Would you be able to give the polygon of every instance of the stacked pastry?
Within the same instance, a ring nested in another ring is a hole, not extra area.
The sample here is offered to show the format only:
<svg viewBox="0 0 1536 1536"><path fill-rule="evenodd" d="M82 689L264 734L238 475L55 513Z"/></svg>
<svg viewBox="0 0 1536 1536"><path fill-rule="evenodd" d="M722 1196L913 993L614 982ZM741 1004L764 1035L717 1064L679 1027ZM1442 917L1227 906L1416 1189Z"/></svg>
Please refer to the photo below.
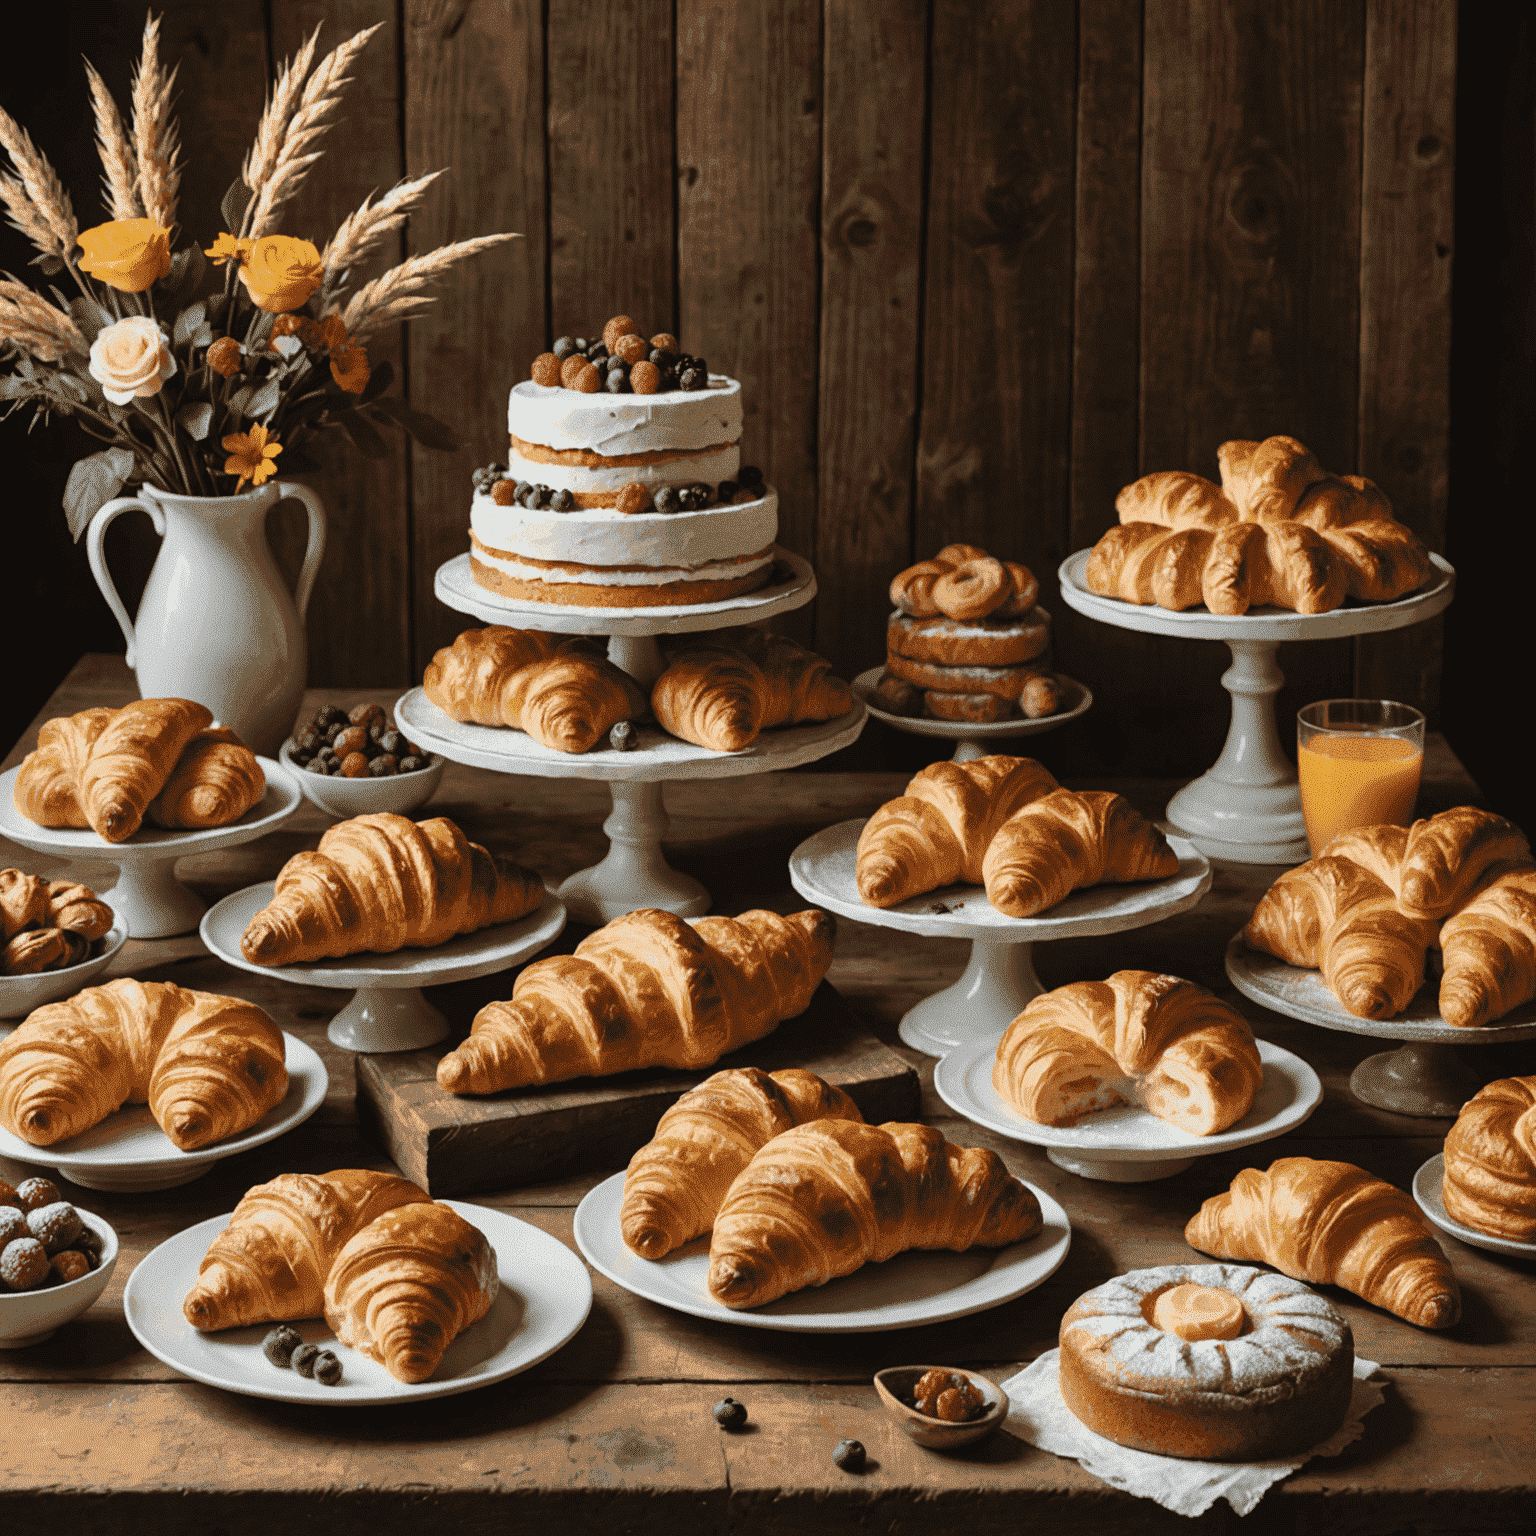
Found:
<svg viewBox="0 0 1536 1536"><path fill-rule="evenodd" d="M888 622L886 669L876 690L876 704L894 713L973 722L993 722L1021 716L1034 719L1059 711L1060 689L1050 670L1051 616L1036 604L1039 583L1024 565L996 560L975 546L955 544L898 574L889 585L894 610Z"/></svg>
<svg viewBox="0 0 1536 1536"><path fill-rule="evenodd" d="M46 880L15 869L0 870L0 972L6 975L38 974L79 964L88 957L95 942L107 934L113 923L113 910L85 886L75 882Z"/></svg>
<svg viewBox="0 0 1536 1536"><path fill-rule="evenodd" d="M1536 1077L1505 1078L1486 1085L1464 1105L1444 1145L1442 1195L1447 1214L1462 1225L1509 1241L1536 1243Z"/></svg>

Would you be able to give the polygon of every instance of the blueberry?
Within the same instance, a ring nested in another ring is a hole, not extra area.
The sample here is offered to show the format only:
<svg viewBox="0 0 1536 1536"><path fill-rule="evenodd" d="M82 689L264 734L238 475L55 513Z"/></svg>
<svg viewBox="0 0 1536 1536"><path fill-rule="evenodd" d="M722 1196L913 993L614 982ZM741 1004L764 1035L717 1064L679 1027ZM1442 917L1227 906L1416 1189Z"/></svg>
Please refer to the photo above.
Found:
<svg viewBox="0 0 1536 1536"><path fill-rule="evenodd" d="M716 494L720 503L724 505L730 504L740 488L739 483L734 481L723 481L716 487Z"/></svg>
<svg viewBox="0 0 1536 1536"><path fill-rule="evenodd" d="M525 500L525 505L531 509L538 510L547 506L550 494L549 488L541 484L531 484Z"/></svg>
<svg viewBox="0 0 1536 1536"><path fill-rule="evenodd" d="M743 465L739 473L739 479L743 487L754 490L763 486L764 482L764 476L762 470L754 465Z"/></svg>
<svg viewBox="0 0 1536 1536"><path fill-rule="evenodd" d="M631 392L627 370L621 368L608 372L604 386L607 392L618 394Z"/></svg>
<svg viewBox="0 0 1536 1536"><path fill-rule="evenodd" d="M660 513L673 513L681 510L681 506L678 489L670 486L665 486L656 491L653 496L653 504L656 511Z"/></svg>
<svg viewBox="0 0 1536 1536"><path fill-rule="evenodd" d="M841 1440L833 1450L833 1463L842 1470L850 1472L860 1472L866 1465L866 1452L862 1443L856 1440Z"/></svg>
<svg viewBox="0 0 1536 1536"><path fill-rule="evenodd" d="M311 1343L300 1343L292 1350L290 1358L292 1367L302 1376L308 1378L313 1376L315 1363L321 1352L318 1346Z"/></svg>
<svg viewBox="0 0 1536 1536"><path fill-rule="evenodd" d="M663 370L675 364L677 360L677 354L663 349L653 348L648 355L648 360Z"/></svg>
<svg viewBox="0 0 1536 1536"><path fill-rule="evenodd" d="M695 391L704 387L707 381L706 376L695 368L687 368L681 374L678 382L680 388L685 391Z"/></svg>
<svg viewBox="0 0 1536 1536"><path fill-rule="evenodd" d="M264 1338L262 1348L265 1356L271 1364L280 1368L289 1368L294 1351L303 1343L301 1335L290 1326L284 1325L272 1329Z"/></svg>
<svg viewBox="0 0 1536 1536"><path fill-rule="evenodd" d="M339 1359L329 1350L319 1351L313 1362L312 1369L313 1378L327 1386L335 1386L341 1381L342 1369Z"/></svg>
<svg viewBox="0 0 1536 1536"><path fill-rule="evenodd" d="M562 488L553 493L550 504L554 511L563 513L575 510L577 505L575 496L570 490Z"/></svg>
<svg viewBox="0 0 1536 1536"><path fill-rule="evenodd" d="M572 352L578 350L585 350L583 346L579 348L577 340L569 336L562 336L554 344L552 351L554 356L562 361Z"/></svg>
<svg viewBox="0 0 1536 1536"><path fill-rule="evenodd" d="M637 729L632 722L626 720L616 723L611 729L609 735L610 746L621 752L634 750L639 745Z"/></svg>
<svg viewBox="0 0 1536 1536"><path fill-rule="evenodd" d="M590 343L585 337L577 337L573 339L572 350L583 354L587 353Z"/></svg>
<svg viewBox="0 0 1536 1536"><path fill-rule="evenodd" d="M331 769L324 758L317 756L304 765L304 771L321 776L329 776Z"/></svg>
<svg viewBox="0 0 1536 1536"><path fill-rule="evenodd" d="M712 1411L715 1421L723 1428L729 1431L739 1430L746 1424L748 1416L747 1408L735 1399L728 1397L715 1404Z"/></svg>
<svg viewBox="0 0 1536 1536"><path fill-rule="evenodd" d="M588 361L600 366L610 357L608 348L603 343L599 342L588 350L586 354Z"/></svg>
<svg viewBox="0 0 1536 1536"><path fill-rule="evenodd" d="M379 747L382 753L400 756L403 744L403 739L397 731L392 729L384 729L377 739Z"/></svg>
<svg viewBox="0 0 1536 1536"><path fill-rule="evenodd" d="M620 355L609 355L604 366L610 372L621 370L627 372L629 366Z"/></svg>

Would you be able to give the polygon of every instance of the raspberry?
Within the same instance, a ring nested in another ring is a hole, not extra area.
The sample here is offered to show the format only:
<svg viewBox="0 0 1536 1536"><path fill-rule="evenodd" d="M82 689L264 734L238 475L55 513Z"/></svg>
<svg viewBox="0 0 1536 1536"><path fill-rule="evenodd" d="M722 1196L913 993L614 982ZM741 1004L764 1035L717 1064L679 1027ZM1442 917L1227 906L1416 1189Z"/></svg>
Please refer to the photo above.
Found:
<svg viewBox="0 0 1536 1536"><path fill-rule="evenodd" d="M578 374L590 365L584 355L577 353L572 353L565 358L560 367L560 385L571 389Z"/></svg>
<svg viewBox="0 0 1536 1536"><path fill-rule="evenodd" d="M631 365L646 358L649 350L643 338L633 333L620 337L610 347L612 353L626 364Z"/></svg>
<svg viewBox="0 0 1536 1536"><path fill-rule="evenodd" d="M616 342L621 338L635 334L637 329L634 321L626 315L619 315L608 320L602 332L602 342L611 351L616 350Z"/></svg>
<svg viewBox="0 0 1536 1536"><path fill-rule="evenodd" d="M650 346L654 349L666 352L678 352L679 343L676 337L669 333L660 333L650 338Z"/></svg>
<svg viewBox="0 0 1536 1536"><path fill-rule="evenodd" d="M604 374L595 364L588 362L576 373L569 387L579 392L586 393L596 392L601 386Z"/></svg>
<svg viewBox="0 0 1536 1536"><path fill-rule="evenodd" d="M494 484L491 489L491 498L494 504L500 506L509 506L514 504L516 484L513 480L503 479Z"/></svg>
<svg viewBox="0 0 1536 1536"><path fill-rule="evenodd" d="M561 382L561 359L553 352L547 352L539 355L534 361L531 367L531 378L534 383L547 387L558 386Z"/></svg>
<svg viewBox="0 0 1536 1536"><path fill-rule="evenodd" d="M656 392L660 383L660 371L654 363L649 361L636 362L631 368L629 377L632 390L638 394L651 394Z"/></svg>

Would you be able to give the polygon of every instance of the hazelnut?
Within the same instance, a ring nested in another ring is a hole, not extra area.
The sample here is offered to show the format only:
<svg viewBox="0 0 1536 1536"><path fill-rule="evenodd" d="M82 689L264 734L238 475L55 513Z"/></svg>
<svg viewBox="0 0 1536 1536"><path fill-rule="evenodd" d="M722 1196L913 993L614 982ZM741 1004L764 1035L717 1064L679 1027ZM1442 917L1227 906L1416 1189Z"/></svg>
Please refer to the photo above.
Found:
<svg viewBox="0 0 1536 1536"><path fill-rule="evenodd" d="M629 515L649 510L651 506L651 494L646 486L638 482L632 482L625 485L619 493L615 507L621 514Z"/></svg>
<svg viewBox="0 0 1536 1536"><path fill-rule="evenodd" d="M580 393L594 393L602 386L603 372L594 363L585 363L575 374L570 387Z"/></svg>
<svg viewBox="0 0 1536 1536"><path fill-rule="evenodd" d="M376 722L382 727L387 718L383 706L377 703L366 703L355 706L348 715L349 723L355 726L361 726L370 731Z"/></svg>
<svg viewBox="0 0 1536 1536"><path fill-rule="evenodd" d="M359 725L351 725L338 734L333 743L333 749L339 757L344 760L350 755L356 753L366 754L368 739L366 727Z"/></svg>
<svg viewBox="0 0 1536 1536"><path fill-rule="evenodd" d="M560 384L567 388L572 388L577 375L584 369L591 366L585 356L579 353L572 353L565 358L560 367Z"/></svg>
<svg viewBox="0 0 1536 1536"><path fill-rule="evenodd" d="M678 338L669 333L660 333L650 338L650 345L652 349L669 352L677 352L679 348Z"/></svg>
<svg viewBox="0 0 1536 1536"><path fill-rule="evenodd" d="M339 772L341 776L356 778L368 776L368 759L362 751L358 750L349 753L342 758Z"/></svg>
<svg viewBox="0 0 1536 1536"><path fill-rule="evenodd" d="M491 491L491 499L496 506L509 506L514 504L516 483L509 479L502 479L493 485Z"/></svg>
<svg viewBox="0 0 1536 1536"><path fill-rule="evenodd" d="M630 368L629 379L632 390L637 394L652 394L658 390L660 382L660 370L651 361L639 361Z"/></svg>
<svg viewBox="0 0 1536 1536"><path fill-rule="evenodd" d="M637 335L629 334L618 338L611 346L611 353L625 364L630 365L645 359L649 349L644 339Z"/></svg>
<svg viewBox="0 0 1536 1536"><path fill-rule="evenodd" d="M608 320L603 329L602 338L603 345L611 352L617 351L616 344L621 338L636 334L637 328L634 321L626 315L619 315Z"/></svg>
<svg viewBox="0 0 1536 1536"><path fill-rule="evenodd" d="M531 366L530 375L533 382L544 387L555 387L561 384L561 359L552 352L540 353Z"/></svg>

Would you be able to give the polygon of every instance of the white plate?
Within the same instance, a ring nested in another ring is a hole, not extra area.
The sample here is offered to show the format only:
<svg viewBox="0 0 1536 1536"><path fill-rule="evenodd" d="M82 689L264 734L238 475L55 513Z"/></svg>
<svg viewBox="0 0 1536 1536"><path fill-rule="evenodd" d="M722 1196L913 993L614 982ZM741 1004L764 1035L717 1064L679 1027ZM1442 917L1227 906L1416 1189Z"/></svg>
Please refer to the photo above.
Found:
<svg viewBox="0 0 1536 1536"><path fill-rule="evenodd" d="M1437 1153L1420 1166L1414 1178L1412 1190L1416 1202L1427 1218L1444 1232L1469 1245L1505 1255L1536 1259L1536 1243L1508 1239L1467 1227L1451 1218L1445 1209L1442 1191L1444 1168L1443 1154Z"/></svg>
<svg viewBox="0 0 1536 1536"><path fill-rule="evenodd" d="M777 1331L846 1333L888 1331L953 1319L995 1307L1044 1283L1064 1261L1070 1245L1070 1224L1063 1208L1043 1191L1029 1184L1041 1207L1044 1228L1033 1240L1000 1249L976 1248L960 1253L909 1250L883 1263L868 1263L851 1275L790 1294L761 1308L738 1312L715 1301L708 1293L709 1236L703 1236L659 1261L644 1260L624 1245L618 1224L625 1176L621 1171L591 1190L576 1209L574 1235L584 1257L593 1267L629 1292L677 1311L720 1322Z"/></svg>
<svg viewBox="0 0 1536 1536"><path fill-rule="evenodd" d="M231 1219L228 1214L208 1219L170 1238L146 1255L129 1276L123 1295L125 1318L138 1341L161 1361L197 1381L249 1396L336 1407L352 1407L430 1399L469 1391L529 1369L559 1349L579 1331L590 1309L593 1286L584 1265L561 1242L527 1223L488 1208L451 1200L443 1201L486 1235L496 1252L500 1290L488 1313L455 1340L430 1380L412 1385L394 1380L382 1364L336 1342L321 1319L292 1324L305 1339L334 1350L342 1364L342 1381L333 1388L270 1364L260 1349L271 1324L203 1334L188 1324L180 1310L210 1243Z"/></svg>
<svg viewBox="0 0 1536 1536"><path fill-rule="evenodd" d="M884 672L885 667L876 667L859 674L852 685L856 696L866 704L871 715L896 729L913 735L951 740L1021 737L1053 730L1084 714L1093 704L1093 694L1085 685L1059 672L1053 674L1063 689L1063 709L1053 714L1032 719L1023 716L988 722L973 722L932 718L925 716L901 716L882 709L874 701L874 690Z"/></svg>
<svg viewBox="0 0 1536 1536"><path fill-rule="evenodd" d="M959 1047L935 1065L934 1082L939 1095L955 1112L997 1133L1031 1144L1124 1161L1157 1161L1223 1152L1278 1136L1303 1123L1322 1101L1322 1085L1316 1072L1299 1057L1266 1041L1258 1040L1264 1079L1248 1113L1225 1131L1200 1137L1170 1124L1137 1105L1125 1105L1098 1112L1070 1127L1053 1127L1030 1122L1004 1100L990 1081L997 1043Z"/></svg>
<svg viewBox="0 0 1536 1536"><path fill-rule="evenodd" d="M307 1120L324 1103L329 1079L321 1057L303 1041L284 1031L285 1063L289 1078L287 1095L253 1126L238 1135L189 1152L177 1148L155 1122L146 1104L126 1105L86 1131L46 1147L37 1147L0 1128L0 1155L55 1168L67 1178L87 1188L139 1191L174 1187L201 1175L214 1163L272 1140Z"/></svg>

